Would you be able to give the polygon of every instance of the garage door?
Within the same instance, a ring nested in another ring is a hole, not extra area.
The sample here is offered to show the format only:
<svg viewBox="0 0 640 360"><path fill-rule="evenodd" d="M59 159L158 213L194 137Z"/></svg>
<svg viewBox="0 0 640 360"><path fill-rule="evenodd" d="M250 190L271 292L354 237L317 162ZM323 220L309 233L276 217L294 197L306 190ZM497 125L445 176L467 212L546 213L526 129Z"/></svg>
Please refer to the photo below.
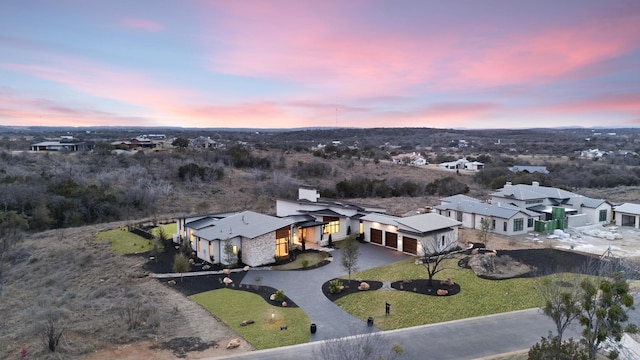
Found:
<svg viewBox="0 0 640 360"><path fill-rule="evenodd" d="M382 245L382 231L380 230L375 229L371 229L370 238L371 236L371 242L374 243Z"/></svg>
<svg viewBox="0 0 640 360"><path fill-rule="evenodd" d="M407 253L416 254L417 254L417 239L413 238L405 237L403 237L403 247L402 251Z"/></svg>
<svg viewBox="0 0 640 360"><path fill-rule="evenodd" d="M397 249L397 235L396 233L386 232L385 234L386 236L385 241L385 245L388 247L392 248Z"/></svg>

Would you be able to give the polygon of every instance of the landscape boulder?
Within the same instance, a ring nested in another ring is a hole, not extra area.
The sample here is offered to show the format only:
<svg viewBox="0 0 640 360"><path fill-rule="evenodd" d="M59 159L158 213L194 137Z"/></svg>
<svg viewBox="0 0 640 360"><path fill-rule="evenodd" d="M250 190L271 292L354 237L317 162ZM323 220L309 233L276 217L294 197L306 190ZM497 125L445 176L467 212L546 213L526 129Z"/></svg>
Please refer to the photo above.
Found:
<svg viewBox="0 0 640 360"><path fill-rule="evenodd" d="M247 272L248 270L249 272L250 268L249 266L244 266L243 269L243 271Z"/></svg>
<svg viewBox="0 0 640 360"><path fill-rule="evenodd" d="M232 349L240 347L241 343L241 340L238 338L234 338L227 344L226 349Z"/></svg>
<svg viewBox="0 0 640 360"><path fill-rule="evenodd" d="M226 268L222 270L223 274L227 275L230 274L230 269Z"/></svg>
<svg viewBox="0 0 640 360"><path fill-rule="evenodd" d="M206 271L209 270L210 270L211 266L207 264L206 264L202 266L202 270Z"/></svg>
<svg viewBox="0 0 640 360"><path fill-rule="evenodd" d="M452 279L448 278L447 278L442 281L442 285L446 286L450 286L454 285L454 283Z"/></svg>
<svg viewBox="0 0 640 360"><path fill-rule="evenodd" d="M256 323L255 322L254 320L246 320L242 322L241 322L240 326L246 326L252 324Z"/></svg>
<svg viewBox="0 0 640 360"><path fill-rule="evenodd" d="M283 307L287 307L288 305L286 301L283 301L281 305Z"/></svg>
<svg viewBox="0 0 640 360"><path fill-rule="evenodd" d="M176 285L176 281L174 280L169 280L167 283L167 284L172 285Z"/></svg>
<svg viewBox="0 0 640 360"><path fill-rule="evenodd" d="M362 291L366 291L370 289L370 285L369 284L365 282L361 282L359 286L358 285L358 290Z"/></svg>
<svg viewBox="0 0 640 360"><path fill-rule="evenodd" d="M271 301L275 301L276 296L275 294L271 294L269 298Z"/></svg>
<svg viewBox="0 0 640 360"><path fill-rule="evenodd" d="M228 277L226 277L223 279L223 283L226 285L233 283L233 280Z"/></svg>
<svg viewBox="0 0 640 360"><path fill-rule="evenodd" d="M436 292L437 295L439 296L443 296L448 295L448 290L442 289L438 289Z"/></svg>

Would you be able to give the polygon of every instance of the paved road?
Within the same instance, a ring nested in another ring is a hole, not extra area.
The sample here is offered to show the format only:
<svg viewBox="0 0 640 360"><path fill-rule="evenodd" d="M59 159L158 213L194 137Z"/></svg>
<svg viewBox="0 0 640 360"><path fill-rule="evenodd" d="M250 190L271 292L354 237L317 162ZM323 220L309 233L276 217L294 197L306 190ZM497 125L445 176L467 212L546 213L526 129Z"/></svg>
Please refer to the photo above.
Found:
<svg viewBox="0 0 640 360"><path fill-rule="evenodd" d="M530 309L521 311L428 325L377 333L371 336L380 336L377 343L383 343L388 349L394 344L400 344L404 351L403 359L475 359L529 348L554 328L554 323L537 309ZM310 359L322 359L322 346L327 343L323 341L268 350L246 353L233 357L225 357L231 359L263 359L267 360ZM568 331L567 337L576 336L575 331ZM346 341L352 342L359 341L357 337L353 337ZM363 335L359 338L362 342L367 335Z"/></svg>
<svg viewBox="0 0 640 360"><path fill-rule="evenodd" d="M260 284L284 290L285 294L297 304L307 315L312 323L317 324L317 332L311 335L310 342L315 341L340 338L352 335L367 333L371 331L376 331L380 329L368 327L365 322L347 313L327 299L322 292L322 284L327 281L346 274L341 265L342 250L336 250L331 252L333 260L330 264L311 270L289 271L274 271L250 270L245 276L242 283L249 285L256 284L256 277L261 277ZM361 253L358 259L358 270L364 270L408 258L410 256L378 246L369 244L362 244L359 248Z"/></svg>

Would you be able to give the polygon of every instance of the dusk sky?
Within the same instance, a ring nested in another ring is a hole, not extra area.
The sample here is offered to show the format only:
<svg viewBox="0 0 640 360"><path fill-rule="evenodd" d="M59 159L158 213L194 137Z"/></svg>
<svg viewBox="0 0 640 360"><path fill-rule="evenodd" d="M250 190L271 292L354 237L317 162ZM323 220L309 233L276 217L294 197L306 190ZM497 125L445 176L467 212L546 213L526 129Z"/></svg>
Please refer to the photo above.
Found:
<svg viewBox="0 0 640 360"><path fill-rule="evenodd" d="M371 127L508 128L575 126L640 126L640 0L463 0L334 1L226 0L212 1L172 0L46 0L4 0L0 2L0 125L39 126L162 126L228 128Z"/></svg>

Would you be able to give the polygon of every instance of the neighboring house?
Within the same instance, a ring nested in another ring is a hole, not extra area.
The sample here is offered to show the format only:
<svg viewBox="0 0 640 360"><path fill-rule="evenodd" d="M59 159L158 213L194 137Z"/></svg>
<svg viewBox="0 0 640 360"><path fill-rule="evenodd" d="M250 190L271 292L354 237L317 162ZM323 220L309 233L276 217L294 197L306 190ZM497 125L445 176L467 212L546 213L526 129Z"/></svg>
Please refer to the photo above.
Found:
<svg viewBox="0 0 640 360"><path fill-rule="evenodd" d="M420 256L424 255L424 249L440 251L451 248L458 240L458 228L462 223L434 213L422 214L406 217L400 217L377 213L372 213L361 217L364 227L364 240L368 242L403 252Z"/></svg>
<svg viewBox="0 0 640 360"><path fill-rule="evenodd" d="M615 223L620 226L627 226L631 227L640 228L640 204L625 203L614 208L615 218Z"/></svg>
<svg viewBox="0 0 640 360"><path fill-rule="evenodd" d="M414 153L400 154L392 157L392 162L395 164L404 164L418 166L422 166L427 164L427 160L418 153L412 152Z"/></svg>
<svg viewBox="0 0 640 360"><path fill-rule="evenodd" d="M562 207L566 213L567 226L571 226L575 227L601 223L609 223L612 219L612 204L605 200L589 198L572 192L556 188L541 186L535 180L531 185L521 184L514 185L508 181L503 188L491 194L491 203L509 204L517 207L534 211L541 214L541 220L550 220L552 216L553 207Z"/></svg>
<svg viewBox="0 0 640 360"><path fill-rule="evenodd" d="M540 219L540 214L536 212L508 204L500 203L489 203L464 195L456 195L441 199L441 204L434 207L438 214L460 221L463 227L474 229L482 229L481 219L486 218L490 219L492 223L491 232L507 235L515 235L526 234L534 229L534 222Z"/></svg>
<svg viewBox="0 0 640 360"><path fill-rule="evenodd" d="M508 168L511 172L516 173L521 172L530 173L536 173L547 174L549 173L548 169L544 166L534 166L520 165L516 165Z"/></svg>
<svg viewBox="0 0 640 360"><path fill-rule="evenodd" d="M199 259L216 264L227 264L227 256L224 249L228 240L233 248L233 254L241 257L241 261L245 264L253 267L273 263L276 257L287 258L292 244L291 227L293 222L291 219L275 217L249 211L245 211L224 217L212 216L205 216L189 221L182 219L178 221L178 228L181 234L187 234L186 239Z"/></svg>
<svg viewBox="0 0 640 360"><path fill-rule="evenodd" d="M385 209L380 207L358 204L321 197L317 189L302 187L299 191L298 200L289 200L277 199L276 204L276 216L281 217L289 217L297 221L293 225L294 239L294 244L301 244L302 238L308 243L323 246L327 244L329 235L335 240L343 239L348 236L350 232L362 233L362 225L360 218L368 213L375 212L385 213Z"/></svg>
<svg viewBox="0 0 640 360"><path fill-rule="evenodd" d="M480 162L474 161L473 162L469 161L465 158L464 158L451 162L446 162L438 164L438 166L451 170L461 170L478 171L484 168L484 164Z"/></svg>
<svg viewBox="0 0 640 360"><path fill-rule="evenodd" d="M130 150L135 150L154 149L162 147L166 141L158 139L154 139L147 137L137 137L128 141L117 141L111 142L111 145L115 146L116 148Z"/></svg>
<svg viewBox="0 0 640 360"><path fill-rule="evenodd" d="M191 145L195 148L210 149L217 149L222 147L222 144L217 142L209 137L200 136L198 137L190 140Z"/></svg>
<svg viewBox="0 0 640 360"><path fill-rule="evenodd" d="M83 151L87 151L92 150L95 146L95 142L85 141L80 141L80 140L67 137L62 137L60 141L47 141L38 143L31 145L31 151L68 151L72 152Z"/></svg>

